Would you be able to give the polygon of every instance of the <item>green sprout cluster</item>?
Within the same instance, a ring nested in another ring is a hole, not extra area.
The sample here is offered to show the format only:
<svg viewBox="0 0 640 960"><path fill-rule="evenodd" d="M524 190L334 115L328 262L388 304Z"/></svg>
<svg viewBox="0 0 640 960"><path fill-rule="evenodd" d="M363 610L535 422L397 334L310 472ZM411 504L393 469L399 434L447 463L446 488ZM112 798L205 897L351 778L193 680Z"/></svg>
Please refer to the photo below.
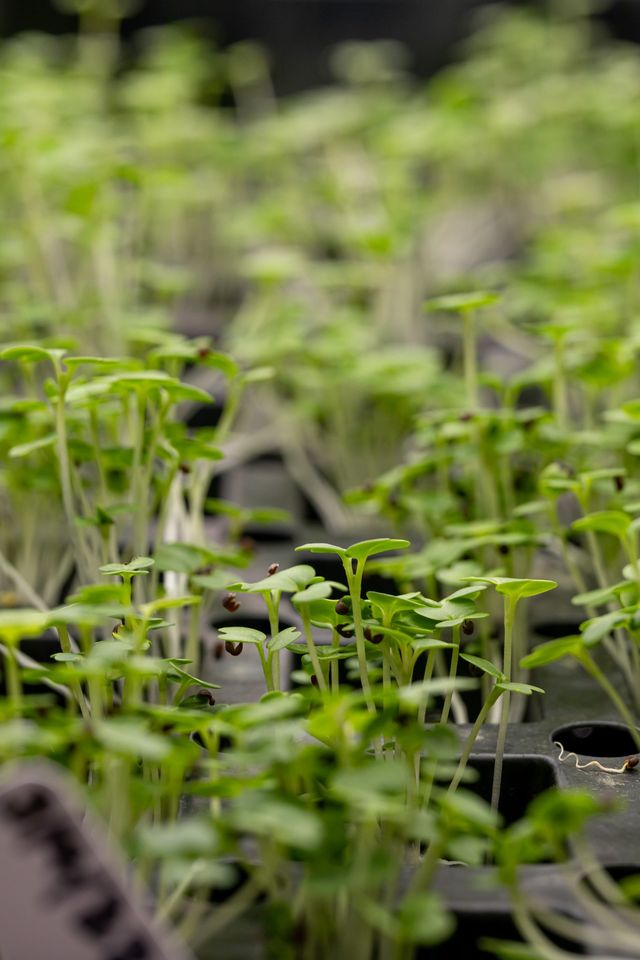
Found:
<svg viewBox="0 0 640 960"><path fill-rule="evenodd" d="M74 41L22 36L0 47L0 253L0 763L47 757L80 785L161 918L204 958L239 926L281 960L411 960L446 942L457 922L437 883L443 871L478 868L508 888L521 944L483 942L498 957L564 958L556 936L601 955L637 956L637 879L618 887L598 863L589 843L590 820L612 806L596 791L552 790L537 797L515 824L505 816L505 773L513 731L565 665L584 671L640 746L640 473L640 430L637 122L640 64L622 44L596 43L594 23L561 9L555 18L516 11L489 19L468 43L467 56L418 89L393 44L349 44L336 52L334 87L281 102L274 97L266 56L252 43L214 52L195 31L157 30L140 37L136 55L125 63L117 29L128 4L78 3L81 29ZM316 516L314 525L274 504L234 502L230 477L270 454ZM519 868L543 862L556 862L590 921L585 925L530 901ZM285 526L301 545L282 562L248 535ZM535 632L545 608L574 625L545 642ZM234 697L233 666L251 675L255 697ZM478 754L492 756L489 789L478 785ZM634 757L599 771L633 776ZM600 773L574 755L587 787ZM50 645L45 657L34 655L33 641Z"/></svg>

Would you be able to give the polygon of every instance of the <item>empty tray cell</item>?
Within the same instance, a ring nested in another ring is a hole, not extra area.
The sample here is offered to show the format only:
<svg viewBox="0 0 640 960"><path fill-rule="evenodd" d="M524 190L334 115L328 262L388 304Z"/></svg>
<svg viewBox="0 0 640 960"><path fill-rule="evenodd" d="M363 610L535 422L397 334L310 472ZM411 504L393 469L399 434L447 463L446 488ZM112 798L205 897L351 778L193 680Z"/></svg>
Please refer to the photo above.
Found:
<svg viewBox="0 0 640 960"><path fill-rule="evenodd" d="M600 721L602 722L581 722L563 726L555 730L551 735L552 742L561 744L565 751L575 753L582 756L603 758L608 757L622 757L638 753L638 748L628 728L621 724L614 722Z"/></svg>
<svg viewBox="0 0 640 960"><path fill-rule="evenodd" d="M536 756L509 756L504 758L499 810L505 821L505 825L509 825L523 817L530 802L537 796L557 784L555 769L553 763L545 758ZM468 768L476 772L478 778L463 785L464 787L490 803L493 778L494 757L474 757L469 763Z"/></svg>

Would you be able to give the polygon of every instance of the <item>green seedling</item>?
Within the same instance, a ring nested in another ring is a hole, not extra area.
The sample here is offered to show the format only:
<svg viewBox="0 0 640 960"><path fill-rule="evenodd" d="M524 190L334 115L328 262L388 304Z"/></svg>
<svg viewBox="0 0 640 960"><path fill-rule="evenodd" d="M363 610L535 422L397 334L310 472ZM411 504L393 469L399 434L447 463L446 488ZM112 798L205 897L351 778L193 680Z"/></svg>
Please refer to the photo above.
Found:
<svg viewBox="0 0 640 960"><path fill-rule="evenodd" d="M634 717L618 691L591 655L590 649L607 635L613 626L610 614L587 623L585 630L579 635L552 640L542 644L521 660L521 666L526 669L534 669L560 660L568 656L573 657L604 691L627 726L631 735L640 748L640 734L637 729ZM625 618L625 613L621 612L621 623Z"/></svg>
<svg viewBox="0 0 640 960"><path fill-rule="evenodd" d="M311 543L298 546L296 550L307 550L313 553L323 553L336 554L342 561L346 577L353 612L355 641L362 686L370 711L375 713L375 706L372 696L368 673L366 649L361 607L362 582L366 563L369 558L381 553L407 548L410 544L406 540L386 538L380 538L360 542L347 548L321 543Z"/></svg>
<svg viewBox="0 0 640 960"><path fill-rule="evenodd" d="M304 596L305 589L320 588L319 596L328 596L332 588L328 585L324 586L317 582L315 571L311 566L303 564L280 570L277 564L273 564L269 569L267 578L251 583L240 582L231 584L228 589L245 593L261 595L267 610L271 632L271 638L265 653L262 644L258 646L268 690L279 690L281 686L280 651L296 641L300 635L298 631L280 631L279 620L280 599L283 593L293 594L294 602L296 597ZM303 600L303 623L309 651L312 656L319 684L324 688L324 677L317 661L314 644L310 630L310 623L307 607ZM308 600L317 599L317 596L310 596Z"/></svg>
<svg viewBox="0 0 640 960"><path fill-rule="evenodd" d="M426 306L429 310L439 311L456 314L461 318L463 326L463 364L467 406L470 411L476 410L479 404L478 391L478 366L477 347L476 316L477 311L496 302L497 296L490 292L476 291L469 293L453 294L437 298L428 302Z"/></svg>
<svg viewBox="0 0 640 960"><path fill-rule="evenodd" d="M498 733L491 798L491 804L494 809L498 808L501 786L503 757L509 718L511 692L531 692L531 690L519 690L513 687L514 650L518 649L517 640L514 636L514 627L518 603L523 599L534 597L558 587L554 581L547 580L521 579L498 577L470 577L470 581L491 584L504 599L503 608L504 613L503 670L505 684Z"/></svg>

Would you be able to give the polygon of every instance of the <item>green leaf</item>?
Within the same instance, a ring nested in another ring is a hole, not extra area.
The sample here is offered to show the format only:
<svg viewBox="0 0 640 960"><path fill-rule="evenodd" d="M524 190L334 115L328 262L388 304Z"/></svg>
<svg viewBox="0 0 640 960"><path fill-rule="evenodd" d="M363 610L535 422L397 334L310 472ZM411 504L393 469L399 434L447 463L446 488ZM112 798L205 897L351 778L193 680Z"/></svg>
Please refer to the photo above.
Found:
<svg viewBox="0 0 640 960"><path fill-rule="evenodd" d="M11 458L15 459L27 456L36 451L52 447L56 444L56 434L50 434L27 443L14 446L10 449L8 454Z"/></svg>
<svg viewBox="0 0 640 960"><path fill-rule="evenodd" d="M424 641L425 645L419 649L444 648L450 648L452 644L429 637L416 640L413 633L409 632L398 627L387 627L377 624L371 627L373 633L378 634L395 641L403 645L409 645L417 649L419 644Z"/></svg>
<svg viewBox="0 0 640 960"><path fill-rule="evenodd" d="M190 463L200 460L204 460L215 461L223 459L224 455L220 449L201 437L182 437L178 438L172 438L171 443L162 448L168 452L170 459L177 459L182 463L186 462Z"/></svg>
<svg viewBox="0 0 640 960"><path fill-rule="evenodd" d="M546 500L537 500L535 501L531 501L521 504L513 510L513 517L526 517L540 513L547 513L550 508Z"/></svg>
<svg viewBox="0 0 640 960"><path fill-rule="evenodd" d="M402 901L398 909L397 915L400 938L406 942L430 946L438 944L448 939L454 932L456 925L455 917L446 907L441 897L433 892L420 892L407 895Z"/></svg>
<svg viewBox="0 0 640 960"><path fill-rule="evenodd" d="M341 619L340 615L336 613L335 608L337 601L326 599L320 599L311 602L308 607L308 611L312 624L326 629L334 627L339 623Z"/></svg>
<svg viewBox="0 0 640 960"><path fill-rule="evenodd" d="M154 565L154 560L149 557L137 557L127 563L112 563L104 565L99 568L99 572L108 576L117 576L130 577L134 575L146 574L150 568Z"/></svg>
<svg viewBox="0 0 640 960"><path fill-rule="evenodd" d="M539 645L530 653L520 660L520 667L524 669L531 669L546 665L561 659L569 655L573 655L580 650L582 643L582 637L575 635L548 641Z"/></svg>
<svg viewBox="0 0 640 960"><path fill-rule="evenodd" d="M192 856L197 857L211 855L217 850L218 835L212 823L202 817L193 817L189 819L182 819L172 823L150 824L138 828L136 842L147 856L162 858L182 856Z"/></svg>
<svg viewBox="0 0 640 960"><path fill-rule="evenodd" d="M485 673L497 679L502 679L504 675L496 666L486 659L465 653L460 654L461 658L470 663Z"/></svg>
<svg viewBox="0 0 640 960"><path fill-rule="evenodd" d="M47 349L42 347L29 344L17 344L4 348L0 353L0 359L10 361L17 361L29 363L33 363L45 360L61 359L67 351L56 349Z"/></svg>
<svg viewBox="0 0 640 960"><path fill-rule="evenodd" d="M242 383L247 384L261 383L273 379L276 371L273 367L267 366L265 365L245 371L242 375Z"/></svg>
<svg viewBox="0 0 640 960"><path fill-rule="evenodd" d="M326 645L316 645L318 659L322 661L328 661L353 658L356 653L356 649L355 645L333 647ZM306 647L304 649L305 656L307 658ZM302 647L300 652L303 653Z"/></svg>
<svg viewBox="0 0 640 960"><path fill-rule="evenodd" d="M83 604L87 606L97 606L112 605L123 606L127 599L127 589L125 585L121 583L108 582L110 583L91 584L82 587L72 596L68 598L69 604Z"/></svg>
<svg viewBox="0 0 640 960"><path fill-rule="evenodd" d="M210 574L202 574L192 575L190 579L191 584L205 590L218 591L227 589L231 578L231 574L224 570L218 570Z"/></svg>
<svg viewBox="0 0 640 960"><path fill-rule="evenodd" d="M200 356L197 361L202 365L221 371L228 380L232 380L238 375L239 371L238 365L229 355L219 352L209 352L204 356Z"/></svg>
<svg viewBox="0 0 640 960"><path fill-rule="evenodd" d="M558 584L553 580L535 579L524 579L504 577L465 577L465 581L487 583L493 585L497 592L517 600L528 597L536 596L556 588Z"/></svg>
<svg viewBox="0 0 640 960"><path fill-rule="evenodd" d="M497 294L489 291L471 291L473 292L453 294L430 299L424 305L426 310L430 310L462 313L475 310L495 303L498 299Z"/></svg>
<svg viewBox="0 0 640 960"><path fill-rule="evenodd" d="M111 718L96 723L94 727L96 739L110 752L130 757L153 761L161 761L166 759L172 748L171 742L160 735L151 732L146 724L132 719Z"/></svg>
<svg viewBox="0 0 640 960"><path fill-rule="evenodd" d="M286 648L299 639L301 635L300 631L293 627L287 627L276 634L268 641L268 652L273 653Z"/></svg>
<svg viewBox="0 0 640 960"><path fill-rule="evenodd" d="M382 538L368 540L362 541L351 546L346 550L346 556L359 561L363 561L371 556L390 551L393 551L410 547L410 541L402 539Z"/></svg>
<svg viewBox="0 0 640 960"><path fill-rule="evenodd" d="M609 635L616 627L624 623L628 618L629 614L621 610L617 610L589 620L586 624L581 624L582 642L587 646L593 646Z"/></svg>
<svg viewBox="0 0 640 960"><path fill-rule="evenodd" d="M131 388L162 389L169 393L173 400L192 400L201 402L210 403L212 399L211 395L206 391L190 384L185 384L178 379L160 371L150 370L142 371L126 371L108 378L110 385Z"/></svg>
<svg viewBox="0 0 640 960"><path fill-rule="evenodd" d="M414 598L420 598L420 594L415 592L398 596L372 591L368 591L366 595L369 601L379 612L381 619L385 614L391 619L399 612L405 610L413 609L419 606L424 601Z"/></svg>
<svg viewBox="0 0 640 960"><path fill-rule="evenodd" d="M485 801L466 790L457 790L452 793L446 792L441 795L439 802L442 809L457 819L461 818L466 824L470 824L482 831L491 830L497 826L500 821L499 815Z"/></svg>
<svg viewBox="0 0 640 960"><path fill-rule="evenodd" d="M89 366L103 370L112 370L123 371L127 369L141 369L141 361L131 358L120 358L89 356L75 356L66 358L65 365L69 371L74 371L81 366Z"/></svg>
<svg viewBox="0 0 640 960"><path fill-rule="evenodd" d="M141 609L145 618L152 618L154 614L162 610L192 606L202 603L202 597L194 595L184 595L177 597L159 597L158 599L142 605Z"/></svg>
<svg viewBox="0 0 640 960"><path fill-rule="evenodd" d="M180 542L176 543L162 543L154 554L154 559L157 569L163 572L168 571L180 573L191 574L215 561L215 554L203 547L191 543Z"/></svg>
<svg viewBox="0 0 640 960"><path fill-rule="evenodd" d="M81 404L88 400L95 399L106 393L120 392L123 390L147 393L162 390L175 402L190 400L202 403L210 403L212 398L209 393L197 387L185 383L161 371L149 370L127 371L114 375L94 378L86 382L75 383L67 390L66 401L72 405Z"/></svg>
<svg viewBox="0 0 640 960"><path fill-rule="evenodd" d="M622 582L605 588L597 589L573 596L571 599L572 604L578 606L587 606L596 607L608 604L616 595L620 589L629 586L629 582Z"/></svg>
<svg viewBox="0 0 640 960"><path fill-rule="evenodd" d="M82 603L72 603L53 609L49 615L49 621L51 625L71 624L90 627L99 627L111 620L121 620L133 613L130 607L117 603L98 603L94 604Z"/></svg>
<svg viewBox="0 0 640 960"><path fill-rule="evenodd" d="M526 695L530 695L534 692L542 693L546 692L542 688L526 683L502 680L497 683L496 687L503 690L522 694Z"/></svg>
<svg viewBox="0 0 640 960"><path fill-rule="evenodd" d="M457 677L451 678L446 676L416 683L400 688L398 695L401 702L408 705L418 705L430 697L448 693L450 691L458 691L474 689L478 688L478 683L475 679Z"/></svg>
<svg viewBox="0 0 640 960"><path fill-rule="evenodd" d="M294 605L310 603L316 600L329 598L332 592L332 588L331 584L325 581L312 584L304 590L296 593L292 595L291 600Z"/></svg>
<svg viewBox="0 0 640 960"><path fill-rule="evenodd" d="M423 618L444 628L451 621L468 619L476 616L476 608L474 602L464 597L452 600L448 598L440 602L428 601L423 605L415 609L414 616Z"/></svg>
<svg viewBox="0 0 640 960"><path fill-rule="evenodd" d="M361 808L369 808L376 794L390 796L402 796L407 788L409 775L406 764L399 760L389 759L385 763L370 762L354 768L340 770L335 773L331 782L331 792Z"/></svg>
<svg viewBox="0 0 640 960"><path fill-rule="evenodd" d="M267 837L270 842L310 850L317 849L324 838L324 833L321 819L315 811L305 809L302 805L274 797L265 792L245 790L238 799L225 813L225 824L248 834Z"/></svg>
<svg viewBox="0 0 640 960"><path fill-rule="evenodd" d="M575 521L571 528L579 532L588 531L611 534L621 540L623 540L628 532L632 519L629 515L621 511L605 510L592 513Z"/></svg>
<svg viewBox="0 0 640 960"><path fill-rule="evenodd" d="M624 566L622 572L626 582L613 585L612 590L617 591L624 587L628 587L633 583L637 583L640 579L640 572L635 564L628 563Z"/></svg>
<svg viewBox="0 0 640 960"><path fill-rule="evenodd" d="M187 680L196 685L210 689L220 689L220 685L196 677L189 673L183 668L182 664L190 661L186 661L174 658L164 661L171 666L167 674L168 677L182 683Z"/></svg>
<svg viewBox="0 0 640 960"><path fill-rule="evenodd" d="M295 593L306 587L315 576L315 570L310 565L300 564L283 570L279 570L272 575L252 583L243 582L230 584L228 588L248 593L263 593L267 591L277 591Z"/></svg>
<svg viewBox="0 0 640 960"><path fill-rule="evenodd" d="M488 584L479 584L475 586L464 587L457 590L446 598L446 601L456 601L465 598L475 599L488 588Z"/></svg>
<svg viewBox="0 0 640 960"><path fill-rule="evenodd" d="M12 608L8 609L0 609L0 637L13 641L19 638L35 638L45 631L48 625L48 614L36 609L26 608Z"/></svg>
<svg viewBox="0 0 640 960"><path fill-rule="evenodd" d="M347 549L332 544L317 542L312 543L308 543L295 547L296 551L306 551L319 554L335 554L342 557L347 555Z"/></svg>
<svg viewBox="0 0 640 960"><path fill-rule="evenodd" d="M266 634L256 629L238 626L234 627L221 627L218 632L221 639L226 642L239 643L245 643L257 645L263 643L266 639Z"/></svg>
<svg viewBox="0 0 640 960"><path fill-rule="evenodd" d="M453 644L434 637L432 638L419 638L411 641L411 645L414 651L422 652L427 650L436 649L452 649L455 645ZM384 628L375 628L382 632Z"/></svg>

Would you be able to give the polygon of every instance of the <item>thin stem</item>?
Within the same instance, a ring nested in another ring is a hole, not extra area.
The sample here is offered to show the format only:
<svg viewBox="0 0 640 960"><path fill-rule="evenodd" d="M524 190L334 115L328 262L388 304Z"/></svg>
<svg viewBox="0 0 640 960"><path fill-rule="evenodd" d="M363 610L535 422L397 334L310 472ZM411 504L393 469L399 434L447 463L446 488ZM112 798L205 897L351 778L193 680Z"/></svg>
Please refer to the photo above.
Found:
<svg viewBox="0 0 640 960"><path fill-rule="evenodd" d="M156 915L158 920L163 921L168 919L176 906L182 899L192 882L205 864L205 860L199 859L192 863L172 892L158 908Z"/></svg>
<svg viewBox="0 0 640 960"><path fill-rule="evenodd" d="M463 776L471 753L476 740L484 723L491 709L501 696L503 691L496 687L494 687L488 698L483 705L465 742L459 762L455 773L448 788L448 792L454 792L457 788Z"/></svg>
<svg viewBox="0 0 640 960"><path fill-rule="evenodd" d="M257 878L253 875L240 890L227 900L225 904L212 913L209 919L201 924L197 936L197 943L205 943L209 941L234 919L245 911L257 897L261 889L261 885Z"/></svg>
<svg viewBox="0 0 640 960"><path fill-rule="evenodd" d="M504 750L509 719L510 697L510 691L506 690L504 695L500 717L495 757L491 798L491 806L493 810L498 810L502 778ZM517 598L511 597L505 597L504 606L504 652L503 671L509 683L512 679L513 628L517 606Z"/></svg>
<svg viewBox="0 0 640 960"><path fill-rule="evenodd" d="M9 702L13 709L14 715L19 715L21 711L22 697L22 688L21 677L16 655L17 641L6 637L6 644L5 662L6 670L6 683Z"/></svg>
<svg viewBox="0 0 640 960"><path fill-rule="evenodd" d="M143 555L147 553L149 545L145 540L147 509L147 500L149 492L146 488L146 480L143 462L145 439L146 405L146 399L142 391L136 391L132 415L132 440L133 452L132 477L130 501L134 509L133 549L134 555Z"/></svg>
<svg viewBox="0 0 640 960"><path fill-rule="evenodd" d="M467 309L463 314L463 356L464 378L466 390L467 406L472 410L477 408L478 402L477 371L477 352L476 333L475 312Z"/></svg>
<svg viewBox="0 0 640 960"><path fill-rule="evenodd" d="M329 669L330 677L331 689L333 693L339 693L339 665L338 660L331 660ZM332 645L333 649L339 649L340 641L340 636L335 629L332 636Z"/></svg>
<svg viewBox="0 0 640 960"><path fill-rule="evenodd" d="M520 891L513 891L514 908L514 918L516 925L526 942L532 945L542 960L568 960L575 954L557 948L542 932L529 915L525 901Z"/></svg>
<svg viewBox="0 0 640 960"><path fill-rule="evenodd" d="M460 637L461 627L459 625L453 628L453 639L454 647L451 652L451 661L449 673L449 677L452 681L456 677L460 648ZM453 686L447 692L444 701L440 721L441 725L447 723L451 706L453 694Z"/></svg>
<svg viewBox="0 0 640 960"><path fill-rule="evenodd" d="M81 536L76 525L76 515L72 484L65 411L66 377L62 372L58 363L56 369L58 389L58 395L55 407L56 446L58 459L59 476L64 510L69 528L70 536L78 552L78 560L87 563L87 556ZM92 577L92 565L89 558L88 567L85 571L85 576Z"/></svg>
<svg viewBox="0 0 640 960"><path fill-rule="evenodd" d="M192 605L189 612L189 629L186 648L186 656L191 662L194 673L198 677L200 666L200 630L201 598L199 602Z"/></svg>
<svg viewBox="0 0 640 960"><path fill-rule="evenodd" d="M423 682L426 683L432 678L436 658L437 648L434 648L428 651L423 677ZM423 726L426 720L426 716L430 697L427 695L424 700L420 705L418 712L418 721L421 726Z"/></svg>
<svg viewBox="0 0 640 960"><path fill-rule="evenodd" d="M327 692L327 685L312 634L308 604L301 604L300 608L302 619L305 638L309 654L317 680L319 689L323 692Z"/></svg>
<svg viewBox="0 0 640 960"><path fill-rule="evenodd" d="M432 840L407 889L407 893L412 893L422 890L427 890L430 886L439 860L446 849L447 844L447 840L446 836L442 835Z"/></svg>
<svg viewBox="0 0 640 960"><path fill-rule="evenodd" d="M343 564L346 572L352 606L356 647L361 683L367 707L372 714L376 714L376 708L373 700L367 665L366 648L362 618L361 603L361 592L364 567L363 562L357 562L355 571L353 571L351 558L344 557Z"/></svg>
<svg viewBox="0 0 640 960"><path fill-rule="evenodd" d="M38 609L44 612L48 611L47 605L44 601L6 557L0 551L0 572L12 581L18 592L22 594L25 600Z"/></svg>
<svg viewBox="0 0 640 960"><path fill-rule="evenodd" d="M562 432L566 432L568 425L568 406L567 383L564 366L564 346L562 341L557 341L554 348L555 366L555 374L553 384L553 403L557 426Z"/></svg>
<svg viewBox="0 0 640 960"><path fill-rule="evenodd" d="M271 637L276 636L279 631L279 609L280 591L267 591L262 594L267 608L270 628ZM274 654L268 653L268 657L271 662L270 668L272 673L274 690L281 690L280 651L276 651Z"/></svg>

